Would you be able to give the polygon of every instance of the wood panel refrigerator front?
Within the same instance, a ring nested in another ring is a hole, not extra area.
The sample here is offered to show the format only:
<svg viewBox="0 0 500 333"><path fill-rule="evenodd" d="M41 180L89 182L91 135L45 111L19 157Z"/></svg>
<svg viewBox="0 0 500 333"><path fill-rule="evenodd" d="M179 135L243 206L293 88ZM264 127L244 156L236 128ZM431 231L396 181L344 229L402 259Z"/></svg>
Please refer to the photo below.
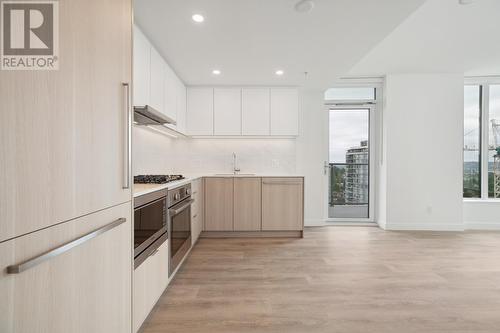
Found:
<svg viewBox="0 0 500 333"><path fill-rule="evenodd" d="M123 82L131 82L131 48L132 32L130 0L94 0L80 1L60 0L59 5L59 71L2 71L0 78L0 181L0 242L130 200L130 189L122 189L124 177L126 101Z"/></svg>
<svg viewBox="0 0 500 333"><path fill-rule="evenodd" d="M131 237L130 202L121 205L11 240L0 243L0 264L2 269L0 273L0 333L131 333L131 279L132 263L131 259L132 245ZM120 218L126 218L127 221L59 255L17 274L7 274L5 267L23 262L100 228Z"/></svg>

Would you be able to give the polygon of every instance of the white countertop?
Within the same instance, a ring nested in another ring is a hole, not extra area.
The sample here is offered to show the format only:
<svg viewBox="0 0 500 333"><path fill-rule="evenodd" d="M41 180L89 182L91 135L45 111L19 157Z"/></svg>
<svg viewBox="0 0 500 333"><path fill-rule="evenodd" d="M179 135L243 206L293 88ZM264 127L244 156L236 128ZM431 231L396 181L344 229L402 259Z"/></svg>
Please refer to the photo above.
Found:
<svg viewBox="0 0 500 333"><path fill-rule="evenodd" d="M247 174L243 173L239 174L230 174L223 173L219 174L197 175L189 175L184 179L164 184L133 184L133 196L136 197L153 192L164 189L168 189L169 190L186 184L203 177L227 177L231 178L236 177L244 177L259 178L274 177L278 178L283 177L299 177L303 178L303 175L295 175L273 174Z"/></svg>

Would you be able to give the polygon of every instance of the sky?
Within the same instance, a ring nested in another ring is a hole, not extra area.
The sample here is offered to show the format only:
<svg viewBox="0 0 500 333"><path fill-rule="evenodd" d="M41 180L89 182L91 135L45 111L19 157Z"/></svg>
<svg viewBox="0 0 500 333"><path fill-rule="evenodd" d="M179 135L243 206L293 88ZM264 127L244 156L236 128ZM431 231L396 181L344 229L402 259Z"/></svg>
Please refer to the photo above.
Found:
<svg viewBox="0 0 500 333"><path fill-rule="evenodd" d="M330 110L329 123L330 128L329 147L329 157L330 163L345 163L345 156L347 149L358 146L360 145L360 141L367 140L369 135L369 111L366 109L362 110Z"/></svg>

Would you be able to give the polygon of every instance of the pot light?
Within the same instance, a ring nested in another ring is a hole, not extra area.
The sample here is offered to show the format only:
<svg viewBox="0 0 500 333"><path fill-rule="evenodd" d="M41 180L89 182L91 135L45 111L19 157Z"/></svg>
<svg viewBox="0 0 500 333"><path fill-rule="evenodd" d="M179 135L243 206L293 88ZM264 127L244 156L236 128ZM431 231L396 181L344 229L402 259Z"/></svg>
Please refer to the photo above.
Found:
<svg viewBox="0 0 500 333"><path fill-rule="evenodd" d="M220 75L221 73L221 71L217 69L214 69L212 72L212 74L216 75Z"/></svg>
<svg viewBox="0 0 500 333"><path fill-rule="evenodd" d="M283 70L276 70L275 73L276 75L281 76L285 73L284 72Z"/></svg>
<svg viewBox="0 0 500 333"><path fill-rule="evenodd" d="M314 7L314 2L311 0L302 0L297 3L296 3L295 7L294 7L297 12L302 13L309 13Z"/></svg>
<svg viewBox="0 0 500 333"><path fill-rule="evenodd" d="M204 21L204 17L200 14L196 14L192 15L192 20L197 23L200 23Z"/></svg>

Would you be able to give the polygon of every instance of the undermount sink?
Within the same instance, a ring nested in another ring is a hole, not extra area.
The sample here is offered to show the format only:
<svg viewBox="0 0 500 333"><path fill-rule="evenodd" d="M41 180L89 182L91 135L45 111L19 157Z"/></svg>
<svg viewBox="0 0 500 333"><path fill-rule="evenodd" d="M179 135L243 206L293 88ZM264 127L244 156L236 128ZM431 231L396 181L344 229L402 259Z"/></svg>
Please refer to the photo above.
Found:
<svg viewBox="0 0 500 333"><path fill-rule="evenodd" d="M222 173L218 174L215 174L215 176L232 176L236 177L241 176L255 176L255 174L253 173L240 173L236 174L232 173Z"/></svg>

